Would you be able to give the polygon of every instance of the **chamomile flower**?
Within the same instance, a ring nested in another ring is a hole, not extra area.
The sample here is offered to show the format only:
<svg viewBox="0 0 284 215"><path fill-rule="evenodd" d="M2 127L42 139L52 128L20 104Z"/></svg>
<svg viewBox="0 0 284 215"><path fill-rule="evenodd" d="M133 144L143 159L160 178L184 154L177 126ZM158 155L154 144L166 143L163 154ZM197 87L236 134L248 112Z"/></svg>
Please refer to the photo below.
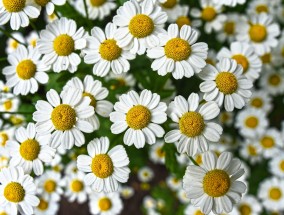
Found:
<svg viewBox="0 0 284 215"><path fill-rule="evenodd" d="M184 211L184 215L205 215L201 212L200 208L193 206L195 205L189 204L188 204Z"/></svg>
<svg viewBox="0 0 284 215"><path fill-rule="evenodd" d="M206 64L205 60L207 57L208 45L202 42L196 43L198 37L198 33L193 29L189 26L185 25L179 30L178 25L176 24L171 24L168 28L168 33L162 33L159 35L160 41L160 45L153 48L148 49L147 56L152 59L155 59L150 67L155 71L157 71L159 75L164 76L168 73L172 73L173 77L176 79L180 79L184 77L188 78L192 76L196 73L199 73Z"/></svg>
<svg viewBox="0 0 284 215"><path fill-rule="evenodd" d="M179 190L182 186L182 180L173 175L169 175L166 179L166 183L169 188L174 191L175 191Z"/></svg>
<svg viewBox="0 0 284 215"><path fill-rule="evenodd" d="M153 170L149 167L145 166L145 167L140 168L138 171L137 175L138 179L142 182L149 182L154 178L154 174Z"/></svg>
<svg viewBox="0 0 284 215"><path fill-rule="evenodd" d="M240 215L247 215L245 214L257 215L261 213L262 211L262 206L258 200L252 195L245 195L241 200L239 204L238 203L237 208L240 213Z"/></svg>
<svg viewBox="0 0 284 215"><path fill-rule="evenodd" d="M20 214L33 215L33 208L39 204L39 200L36 196L36 187L32 177L29 175L25 175L23 169L20 167L10 167L8 168L4 168L0 173L0 199L1 205L4 209L8 209L11 215L17 215L19 210Z"/></svg>
<svg viewBox="0 0 284 215"><path fill-rule="evenodd" d="M230 50L226 48L222 48L219 52L216 59L220 60L223 58L230 58L235 60L239 64L243 67L243 75L245 75L249 80L253 81L257 79L258 78L262 68L262 63L260 59L254 52L254 51L253 47L248 44L239 42L232 42L230 46Z"/></svg>
<svg viewBox="0 0 284 215"><path fill-rule="evenodd" d="M272 107L272 99L270 95L264 90L260 90L258 91L253 91L253 93L250 99L250 100L247 105L250 107L263 110L264 112L269 113L271 111Z"/></svg>
<svg viewBox="0 0 284 215"><path fill-rule="evenodd" d="M129 160L125 150L122 145L118 145L114 147L108 152L109 146L109 139L106 137L101 137L100 139L96 138L87 145L88 155L79 155L77 159L77 166L79 170L87 173L88 174L84 177L84 181L88 186L92 186L92 189L98 192L104 191L105 192L113 192L118 190L119 183L126 183L128 180L130 169L128 168Z"/></svg>
<svg viewBox="0 0 284 215"><path fill-rule="evenodd" d="M261 148L259 144L255 142L250 139L247 139L241 146L239 152L240 156L245 159L249 161L251 164L255 164L262 161L263 160L261 151L262 152Z"/></svg>
<svg viewBox="0 0 284 215"><path fill-rule="evenodd" d="M15 128L13 127L9 127L7 128L3 128L3 130L0 130L0 149L5 149L6 145L9 140L14 140ZM1 125L0 127L2 127Z"/></svg>
<svg viewBox="0 0 284 215"><path fill-rule="evenodd" d="M56 20L60 18L54 13L53 13L50 15L49 16L46 12L46 14L44 14L45 19L47 23L51 23Z"/></svg>
<svg viewBox="0 0 284 215"><path fill-rule="evenodd" d="M91 123L85 120L93 115L94 115L94 108L90 105L91 99L88 97L83 97L81 90L71 88L65 93L60 98L57 92L52 89L48 91L46 95L48 101L38 100L35 106L36 110L33 114L33 120L37 122L36 125L36 130L40 135L53 133L52 134L50 146L53 148L58 148L61 144L66 149L71 149L74 144L79 147L83 145L85 141L85 138L82 132L91 133L94 129Z"/></svg>
<svg viewBox="0 0 284 215"><path fill-rule="evenodd" d="M21 43L24 44L25 42L25 40L23 36L20 32L13 32L12 34L13 38L9 38L7 41L6 50L5 50L7 54L9 54L13 52L18 48Z"/></svg>
<svg viewBox="0 0 284 215"><path fill-rule="evenodd" d="M7 152L0 148L0 172L1 172L3 168L7 168L9 165L9 156Z"/></svg>
<svg viewBox="0 0 284 215"><path fill-rule="evenodd" d="M245 0L213 0L214 3L227 6L232 7L234 7L238 4L243 4L247 1Z"/></svg>
<svg viewBox="0 0 284 215"><path fill-rule="evenodd" d="M228 58L222 58L220 62L215 67L209 64L208 63L201 73L199 73L199 77L205 81L200 84L200 89L204 94L203 98L207 101L216 101L220 108L224 104L225 109L230 112L234 110L234 108L240 109L244 107L246 102L251 95L251 91L250 90L253 86L251 81L247 79L243 74L242 76L243 71L242 66L238 65L236 61Z"/></svg>
<svg viewBox="0 0 284 215"><path fill-rule="evenodd" d="M133 75L129 73L124 73L118 74L110 73L107 77L106 75L106 79L110 84L111 82L110 89L111 90L117 90L121 91L121 89L126 88L132 90L134 88L136 81Z"/></svg>
<svg viewBox="0 0 284 215"><path fill-rule="evenodd" d="M50 15L54 12L55 6L55 5L60 6L64 5L66 2L66 0L34 0L35 4L37 5L40 10L41 10L42 7L45 7L46 11L47 14Z"/></svg>
<svg viewBox="0 0 284 215"><path fill-rule="evenodd" d="M181 188L177 191L177 199L181 202L179 203L186 204L190 202L190 199L187 198L187 194L185 190Z"/></svg>
<svg viewBox="0 0 284 215"><path fill-rule="evenodd" d="M168 22L174 22L178 17L180 13L179 14L180 8L179 1L181 0L166 0L165 2L158 4L161 6L162 10L166 12L168 16Z"/></svg>
<svg viewBox="0 0 284 215"><path fill-rule="evenodd" d="M117 11L117 15L113 19L114 24L118 26L118 30L114 33L114 38L117 42L117 46L130 50L131 53L140 55L145 54L146 48L150 48L155 47L159 45L160 41L158 34L164 32L163 26L167 20L167 14L161 11L161 8L155 5L152 0L144 0L141 5L135 0L131 0L124 3Z"/></svg>
<svg viewBox="0 0 284 215"><path fill-rule="evenodd" d="M54 72L60 72L64 70L67 70L73 73L77 70L77 66L80 64L81 60L80 56L74 51L83 49L86 45L85 34L83 27L77 29L76 21L68 19L64 17L53 22L47 25L46 29L40 32L40 38L38 39L37 46L41 55L42 53L43 55L42 61L47 65L52 65Z"/></svg>
<svg viewBox="0 0 284 215"><path fill-rule="evenodd" d="M134 194L135 191L134 190L131 186L120 186L119 191L120 195L125 199L127 199L131 198Z"/></svg>
<svg viewBox="0 0 284 215"><path fill-rule="evenodd" d="M270 70L266 70L264 71L262 76L260 79L260 86L265 89L268 93L268 94L276 96L274 95L277 95L282 94L284 91L284 69L280 69L277 71L276 69L272 69Z"/></svg>
<svg viewBox="0 0 284 215"><path fill-rule="evenodd" d="M0 25L4 25L10 21L10 25L13 30L17 30L21 27L27 27L29 24L29 18L33 18L32 19L36 18L40 15L40 11L33 5L31 1L21 0L1 0L0 3Z"/></svg>
<svg viewBox="0 0 284 215"><path fill-rule="evenodd" d="M76 174L78 171L76 160L70 162L66 165L65 172L64 170L65 175L74 174Z"/></svg>
<svg viewBox="0 0 284 215"><path fill-rule="evenodd" d="M26 38L24 39L26 39L26 43L34 48L36 47L37 41L39 38L39 36L37 32L35 31L31 31L33 32L30 32Z"/></svg>
<svg viewBox="0 0 284 215"><path fill-rule="evenodd" d="M180 30L182 26L185 25L193 26L194 28L194 22L192 23L191 19L189 17L189 6L185 5L180 5L179 8L180 11L178 16L175 20L175 22L178 26Z"/></svg>
<svg viewBox="0 0 284 215"><path fill-rule="evenodd" d="M129 146L134 144L136 148L143 148L146 142L151 145L156 142L156 137L161 138L165 133L163 128L159 125L165 122L167 118L166 111L167 107L165 103L160 101L160 97L159 95L148 90L143 90L140 95L136 91L131 91L126 94L121 95L119 98L119 102L115 102L114 109L115 111L110 114L110 119L113 123L111 127L112 133L117 134L124 132L126 130L123 140L124 144Z"/></svg>
<svg viewBox="0 0 284 215"><path fill-rule="evenodd" d="M213 119L221 112L218 106L215 102L208 102L204 104L199 107L199 96L195 93L191 93L187 101L183 96L177 96L174 100L169 106L169 115L173 121L179 125L179 129L175 129L168 132L165 136L165 142L169 143L173 143L178 141L177 145L177 149L179 153L186 153L190 156L193 156L199 152L204 152L209 150L209 142L216 142L219 140L223 130L221 126L211 121Z"/></svg>
<svg viewBox="0 0 284 215"><path fill-rule="evenodd" d="M45 71L50 70L50 66L45 65L45 63L40 59L41 57L37 49L30 46L27 48L21 45L15 52L11 53L8 57L8 62L11 64L3 69L3 73L6 77L7 81L7 86L13 89L13 93L16 95L26 95L29 93L33 94L38 91L38 82L42 84L46 84L49 78Z"/></svg>
<svg viewBox="0 0 284 215"><path fill-rule="evenodd" d="M4 98L0 97L0 111L7 112L14 112L18 110L20 104L20 100L19 97L16 96L12 94L8 94L10 95L6 98ZM6 118L10 118L11 114L3 114L3 117Z"/></svg>
<svg viewBox="0 0 284 215"><path fill-rule="evenodd" d="M111 193L107 193L101 192L102 193L97 193L93 194L90 198L89 205L91 214L98 215L115 215L120 214L123 208L123 204L121 199L119 195L119 193L115 192Z"/></svg>
<svg viewBox="0 0 284 215"><path fill-rule="evenodd" d="M274 177L271 178L268 178L263 181L259 186L258 193L258 198L262 201L262 205L263 205L265 209L272 211L284 210L284 183L283 179L278 179Z"/></svg>
<svg viewBox="0 0 284 215"><path fill-rule="evenodd" d="M224 125L231 126L233 122L234 116L234 112L221 111L219 115L218 116L218 122L222 125Z"/></svg>
<svg viewBox="0 0 284 215"><path fill-rule="evenodd" d="M149 157L151 161L157 164L164 164L165 162L165 152L163 148L164 144L164 142L162 141L157 141L157 143L156 143L152 146L151 146L149 154Z"/></svg>
<svg viewBox="0 0 284 215"><path fill-rule="evenodd" d="M227 152L223 152L218 159L215 153L208 151L203 154L203 162L204 166L202 167L192 165L187 167L185 175L183 179L183 187L185 190L189 199L191 199L192 204L200 208L203 214L209 214L212 210L215 214L219 214L224 212L227 213L231 212L233 208L233 204L238 203L241 199L241 195L245 192L246 188L245 184L243 182L236 180L244 174L244 169L241 168L241 162L238 158L233 158L231 153Z"/></svg>
<svg viewBox="0 0 284 215"><path fill-rule="evenodd" d="M280 178L284 178L284 155L282 154L278 154L280 155L273 156L269 163L269 167L271 168L268 168L271 173L275 176L279 177Z"/></svg>
<svg viewBox="0 0 284 215"><path fill-rule="evenodd" d="M116 74L125 73L129 71L130 67L128 60L133 60L135 57L135 55L130 53L125 47L123 48L118 45L116 40L114 39L114 35L118 28L112 23L108 23L105 29L105 33L98 27L94 27L91 31L91 36L86 37L87 42L87 46L84 50L85 55L84 58L85 63L90 64L94 64L93 73L98 76L103 77L107 75L111 71Z"/></svg>
<svg viewBox="0 0 284 215"><path fill-rule="evenodd" d="M10 164L12 166L20 166L23 168L24 172L29 174L33 171L37 175L42 175L44 170L43 162L47 163L51 162L55 154L55 150L48 145L50 140L50 135L46 135L42 136L37 134L36 132L34 123L29 123L26 128L22 127L18 128L15 133L15 137L16 141L8 140L6 147L11 157Z"/></svg>
<svg viewBox="0 0 284 215"><path fill-rule="evenodd" d="M59 209L59 203L55 201L52 199L44 199L43 197L39 197L39 199L40 201L38 206L34 208L34 215L56 215Z"/></svg>
<svg viewBox="0 0 284 215"><path fill-rule="evenodd" d="M254 0L250 2L247 8L247 14L259 14L263 13L268 14L273 14L274 11L273 4L269 2L271 1L265 0Z"/></svg>

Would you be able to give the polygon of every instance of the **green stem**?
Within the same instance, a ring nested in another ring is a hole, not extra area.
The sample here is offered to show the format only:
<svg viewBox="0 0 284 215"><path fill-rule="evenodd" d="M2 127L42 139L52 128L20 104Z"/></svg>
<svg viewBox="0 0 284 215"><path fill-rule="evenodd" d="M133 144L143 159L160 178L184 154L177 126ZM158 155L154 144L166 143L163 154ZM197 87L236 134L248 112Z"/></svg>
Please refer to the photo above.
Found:
<svg viewBox="0 0 284 215"><path fill-rule="evenodd" d="M56 15L59 20L61 16L59 14L55 9L54 11L55 16Z"/></svg>
<svg viewBox="0 0 284 215"><path fill-rule="evenodd" d="M26 44L22 42L21 42L17 39L11 34L0 27L0 31L6 35L8 37L14 40L18 43L24 45Z"/></svg>
<svg viewBox="0 0 284 215"><path fill-rule="evenodd" d="M189 158L192 162L194 165L199 166L199 164L192 158L194 157L189 156Z"/></svg>
<svg viewBox="0 0 284 215"><path fill-rule="evenodd" d="M0 111L0 114L19 114L23 115L28 114L33 114L33 112L19 112L21 111L17 112L13 112L5 111Z"/></svg>
<svg viewBox="0 0 284 215"><path fill-rule="evenodd" d="M35 30L38 35L39 35L39 32L36 26L33 22L30 22L31 27Z"/></svg>
<svg viewBox="0 0 284 215"><path fill-rule="evenodd" d="M88 8L87 5L86 0L84 0L84 6L87 20L88 19L89 20Z"/></svg>

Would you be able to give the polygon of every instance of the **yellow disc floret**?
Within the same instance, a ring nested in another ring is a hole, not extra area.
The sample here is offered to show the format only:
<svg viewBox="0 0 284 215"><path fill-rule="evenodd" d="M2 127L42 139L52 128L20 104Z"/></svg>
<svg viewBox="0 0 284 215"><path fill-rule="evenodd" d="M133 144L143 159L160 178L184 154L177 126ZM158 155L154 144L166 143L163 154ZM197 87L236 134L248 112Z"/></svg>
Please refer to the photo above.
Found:
<svg viewBox="0 0 284 215"><path fill-rule="evenodd" d="M106 40L100 45L99 52L102 58L108 61L112 61L118 59L121 55L122 49L119 47L114 39L110 39Z"/></svg>
<svg viewBox="0 0 284 215"><path fill-rule="evenodd" d="M43 7L44 6L46 6L48 2L49 4L50 0L35 0L35 3Z"/></svg>
<svg viewBox="0 0 284 215"><path fill-rule="evenodd" d="M201 18L206 21L210 22L210 21L214 20L217 14L216 11L213 7L207 7L202 10Z"/></svg>
<svg viewBox="0 0 284 215"><path fill-rule="evenodd" d="M203 180L203 188L205 193L212 197L219 197L223 196L227 193L229 189L231 184L229 175L223 170L216 169L208 172L207 173L204 177Z"/></svg>
<svg viewBox="0 0 284 215"><path fill-rule="evenodd" d="M283 160L279 163L279 167L282 172L284 172L284 160Z"/></svg>
<svg viewBox="0 0 284 215"><path fill-rule="evenodd" d="M109 155L105 154L98 154L93 158L91 166L92 172L98 177L104 179L102 178L106 178L110 176L111 176L114 170L114 168L112 160Z"/></svg>
<svg viewBox="0 0 284 215"><path fill-rule="evenodd" d="M44 186L44 190L49 193L53 193L56 189L57 188L57 184L54 180L50 179L46 181L45 180Z"/></svg>
<svg viewBox="0 0 284 215"><path fill-rule="evenodd" d="M241 215L251 215L252 210L250 206L251 205L246 204L242 204L240 205L239 206L239 211Z"/></svg>
<svg viewBox="0 0 284 215"><path fill-rule="evenodd" d="M256 108L262 108L263 106L263 100L260 98L256 97L251 100L251 105Z"/></svg>
<svg viewBox="0 0 284 215"><path fill-rule="evenodd" d="M275 143L274 139L272 137L268 136L263 136L265 137L262 137L261 141L260 139L261 144L263 147L268 149L274 147Z"/></svg>
<svg viewBox="0 0 284 215"><path fill-rule="evenodd" d="M180 30L182 26L186 25L190 25L191 23L190 19L186 16L181 16L177 18L176 23L178 26Z"/></svg>
<svg viewBox="0 0 284 215"><path fill-rule="evenodd" d="M105 0L90 0L92 6L94 7L98 7L102 5L107 1Z"/></svg>
<svg viewBox="0 0 284 215"><path fill-rule="evenodd" d="M149 123L151 119L151 114L150 110L146 107L141 105L136 105L129 110L126 115L126 121L129 127L136 130L146 128Z"/></svg>
<svg viewBox="0 0 284 215"><path fill-rule="evenodd" d="M272 187L269 191L269 195L270 199L275 200L273 201L277 201L282 197L282 193L281 190L277 187Z"/></svg>
<svg viewBox="0 0 284 215"><path fill-rule="evenodd" d="M246 118L245 122L245 126L249 128L253 129L257 127L259 122L258 118L254 116L250 116Z"/></svg>
<svg viewBox="0 0 284 215"><path fill-rule="evenodd" d="M281 77L280 79L279 75L275 74L274 74L270 75L270 76L268 80L269 84L273 86L278 86L281 82Z"/></svg>
<svg viewBox="0 0 284 215"><path fill-rule="evenodd" d="M182 133L187 136L189 137L193 137L198 136L202 133L205 127L204 119L203 118L200 113L194 112L187 112L180 118L179 123L179 128L181 132Z"/></svg>
<svg viewBox="0 0 284 215"><path fill-rule="evenodd" d="M129 25L129 30L132 35L137 38L143 38L149 36L154 30L154 23L152 19L148 16L143 14L138 14L131 19Z"/></svg>
<svg viewBox="0 0 284 215"><path fill-rule="evenodd" d="M0 132L0 141L1 139L0 145L4 147L6 145L7 141L8 139L9 141L9 138L7 134L8 133L2 132Z"/></svg>
<svg viewBox="0 0 284 215"><path fill-rule="evenodd" d="M58 36L57 36L53 42L53 47L58 56L68 56L73 52L75 48L75 44L74 39L70 36L66 34L62 34Z"/></svg>
<svg viewBox="0 0 284 215"><path fill-rule="evenodd" d="M4 196L7 200L11 202L18 203L24 200L25 195L25 191L23 187L20 183L16 182L9 182L4 189Z"/></svg>
<svg viewBox="0 0 284 215"><path fill-rule="evenodd" d="M76 113L74 109L70 106L66 104L61 104L54 108L51 114L51 119L53 124L57 130L62 130L62 131L66 130L70 130L75 125L76 121Z"/></svg>
<svg viewBox="0 0 284 215"><path fill-rule="evenodd" d="M32 139L27 139L27 140L21 143L20 148L20 153L21 155L25 160L32 161L38 158L38 157L40 150L40 146L38 142L36 140Z"/></svg>
<svg viewBox="0 0 284 215"><path fill-rule="evenodd" d="M172 38L174 39L170 39L166 44L164 48L165 54L167 57L172 59L175 61L182 61L188 59L191 53L191 47L189 43L187 41L180 38Z"/></svg>
<svg viewBox="0 0 284 215"><path fill-rule="evenodd" d="M11 13L14 12L18 12L22 11L25 6L26 2L26 0L3 0L3 5L6 10Z"/></svg>
<svg viewBox="0 0 284 215"><path fill-rule="evenodd" d="M82 181L80 180L76 180L78 179L74 180L73 180L70 185L71 190L74 192L79 192L83 190L84 189L84 185Z"/></svg>
<svg viewBox="0 0 284 215"><path fill-rule="evenodd" d="M224 26L224 32L228 35L233 35L235 32L235 22L229 21L225 23Z"/></svg>
<svg viewBox="0 0 284 215"><path fill-rule="evenodd" d="M267 31L265 26L258 24L254 24L256 25L251 25L250 29L249 30L249 34L252 41L258 43L262 42L266 39L267 35Z"/></svg>
<svg viewBox="0 0 284 215"><path fill-rule="evenodd" d="M260 56L261 60L263 64L270 64L271 63L271 59L272 59L271 53L265 53L264 55Z"/></svg>
<svg viewBox="0 0 284 215"><path fill-rule="evenodd" d="M263 13L261 12L268 13L269 9L268 9L267 5L263 4L259 4L261 5L258 5L255 9L258 14Z"/></svg>
<svg viewBox="0 0 284 215"><path fill-rule="evenodd" d="M229 94L233 94L238 88L238 82L236 77L233 73L227 72L220 72L216 77L216 85L220 92L224 93L225 95Z"/></svg>
<svg viewBox="0 0 284 215"><path fill-rule="evenodd" d="M40 199L40 202L38 206L37 207L39 210L44 211L47 209L49 204L48 203L48 202L43 199Z"/></svg>
<svg viewBox="0 0 284 215"><path fill-rule="evenodd" d="M166 0L166 2L162 4L162 8L163 7L167 9L171 9L174 8L177 4L177 0Z"/></svg>
<svg viewBox="0 0 284 215"><path fill-rule="evenodd" d="M250 156L257 156L258 155L256 147L252 145L248 145L247 149Z"/></svg>
<svg viewBox="0 0 284 215"><path fill-rule="evenodd" d="M13 104L11 100L8 100L4 102L3 105L4 109L7 111L11 110L13 106Z"/></svg>
<svg viewBox="0 0 284 215"><path fill-rule="evenodd" d="M36 66L33 61L28 59L29 60L24 60L19 63L16 68L16 72L19 78L24 79L22 80L27 80L32 78L32 76L33 78L36 72Z"/></svg>
<svg viewBox="0 0 284 215"><path fill-rule="evenodd" d="M246 72L249 66L249 62L247 58L246 56L245 58L245 56L241 54L238 54L233 56L232 55L232 59L237 60L235 61L243 67L243 73L247 73Z"/></svg>
<svg viewBox="0 0 284 215"><path fill-rule="evenodd" d="M199 210L198 210L193 214L196 215L206 215L203 213Z"/></svg>
<svg viewBox="0 0 284 215"><path fill-rule="evenodd" d="M85 92L84 91L83 96L88 96L91 100L90 105L94 107L95 109L96 107L96 99L95 98L92 94Z"/></svg>
<svg viewBox="0 0 284 215"><path fill-rule="evenodd" d="M102 198L101 198L98 203L99 207L100 210L103 211L109 211L107 210L111 209L112 205L112 203L110 199L106 197Z"/></svg>

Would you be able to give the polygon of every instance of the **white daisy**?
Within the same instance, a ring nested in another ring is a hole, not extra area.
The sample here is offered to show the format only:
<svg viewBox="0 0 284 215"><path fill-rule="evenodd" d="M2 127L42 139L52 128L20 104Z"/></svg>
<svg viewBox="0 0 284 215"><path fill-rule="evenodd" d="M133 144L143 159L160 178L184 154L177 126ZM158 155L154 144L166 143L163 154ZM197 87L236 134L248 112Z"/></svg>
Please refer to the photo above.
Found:
<svg viewBox="0 0 284 215"><path fill-rule="evenodd" d="M228 213L232 211L233 205L237 203L241 200L241 195L246 191L246 186L243 182L236 180L244 174L244 169L241 168L241 162L238 158L233 158L232 154L228 152L224 152L217 158L216 154L212 152L208 151L203 154L203 162L204 166L202 167L192 165L187 167L185 175L183 179L183 187L187 193L187 197L190 199L192 204L200 208L203 213L206 214L210 213L212 210L215 214L219 214L224 212Z"/></svg>
<svg viewBox="0 0 284 215"><path fill-rule="evenodd" d="M207 57L208 45L202 42L196 43L198 37L198 33L193 29L189 26L185 25L179 30L178 25L176 24L171 24L168 28L168 32L166 33L159 34L160 41L160 45L147 50L147 56L152 59L155 59L152 64L151 67L154 71L158 71L158 74L164 76L168 73L172 73L173 77L176 79L180 79L184 77L184 76L188 78L194 75L194 73L199 73L206 64L205 60Z"/></svg>
<svg viewBox="0 0 284 215"><path fill-rule="evenodd" d="M53 13L50 15L49 16L46 12L44 15L45 20L47 23L51 23L56 20L60 18L54 13Z"/></svg>
<svg viewBox="0 0 284 215"><path fill-rule="evenodd" d="M234 116L234 112L221 111L218 117L218 122L222 125L224 125L231 126L233 122Z"/></svg>
<svg viewBox="0 0 284 215"><path fill-rule="evenodd" d="M9 94L7 98L4 98L0 97L0 111L3 112L16 112L18 109L20 104L20 100L19 97L18 97L13 94ZM11 114L3 114L3 117L6 118L6 119L11 117Z"/></svg>
<svg viewBox="0 0 284 215"><path fill-rule="evenodd" d="M244 143L242 142L241 146L239 150L239 153L241 157L247 160L252 164L255 164L261 162L263 159L261 151L262 152L260 145L249 139L246 139Z"/></svg>
<svg viewBox="0 0 284 215"><path fill-rule="evenodd" d="M136 83L136 81L133 75L129 73L124 73L118 74L110 73L108 74L110 75L106 76L106 80L110 83L110 90L116 90L120 91L124 88L131 90L133 89Z"/></svg>
<svg viewBox="0 0 284 215"><path fill-rule="evenodd" d="M190 203L190 199L187 198L187 194L185 190L181 188L177 191L177 199L178 199L180 203L185 204L186 204Z"/></svg>
<svg viewBox="0 0 284 215"><path fill-rule="evenodd" d="M168 132L165 136L165 142L169 143L173 143L178 141L177 145L177 149L179 153L186 153L190 156L194 156L196 154L200 152L204 152L209 150L209 141L213 142L217 142L219 140L223 130L221 126L211 121L213 119L221 112L218 106L215 102L208 102L204 104L199 107L199 96L195 93L191 93L187 101L184 97L180 96L175 97L174 101L170 103L168 112L172 120L179 125L179 129L176 129Z"/></svg>
<svg viewBox="0 0 284 215"><path fill-rule="evenodd" d="M248 99L252 94L250 90L253 86L252 82L242 75L243 71L242 66L238 65L236 61L228 58L222 58L220 62L215 67L209 64L207 64L203 71L199 73L199 77L205 81L200 84L200 89L204 94L203 98L207 101L216 101L220 108L224 102L225 111L233 111L235 108L240 109L244 107Z"/></svg>
<svg viewBox="0 0 284 215"><path fill-rule="evenodd" d="M161 4L161 1L159 5L163 10L163 11L167 13L168 17L168 22L174 22L178 17L180 13L180 6L179 1L181 0L167 0L163 2Z"/></svg>
<svg viewBox="0 0 284 215"><path fill-rule="evenodd" d="M49 77L45 72L49 70L50 66L45 65L45 63L41 60L41 56L38 51L38 49L31 46L27 48L21 45L15 52L11 53L8 57L8 62L11 64L3 69L3 73L6 77L7 81L7 86L13 89L13 93L16 95L26 95L29 93L35 94L38 90L38 82L42 84L47 84Z"/></svg>
<svg viewBox="0 0 284 215"><path fill-rule="evenodd" d="M0 3L0 25L4 25L10 21L10 25L13 30L17 30L21 27L27 27L29 24L29 18L35 19L36 18L40 15L40 11L33 5L31 1L21 0L1 0Z"/></svg>
<svg viewBox="0 0 284 215"><path fill-rule="evenodd" d="M72 174L76 174L78 171L76 160L76 157L75 160L73 160L67 164L65 168L64 169L64 174L67 175Z"/></svg>
<svg viewBox="0 0 284 215"><path fill-rule="evenodd" d="M165 142L158 140L155 144L150 147L149 156L150 160L155 163L158 164L165 164L165 152L163 148L164 144L164 143Z"/></svg>
<svg viewBox="0 0 284 215"><path fill-rule="evenodd" d="M119 183L125 183L128 181L130 170L128 167L129 163L129 159L123 146L122 145L118 145L114 147L108 152L109 146L109 139L106 137L101 137L100 139L96 138L87 145L87 150L89 155L79 155L77 159L77 166L79 170L88 173L84 178L85 184L92 186L92 189L98 192L104 191L105 192L113 192L118 190Z"/></svg>
<svg viewBox="0 0 284 215"><path fill-rule="evenodd" d="M179 5L179 13L176 19L174 20L177 25L178 25L178 26L180 30L182 26L185 25L194 26L192 27L196 26L194 24L189 17L189 6L185 5Z"/></svg>
<svg viewBox="0 0 284 215"><path fill-rule="evenodd" d="M5 149L6 145L9 140L14 140L15 128L16 127L6 127L8 128L3 127L3 131L1 128L0 133L0 149ZM2 129L1 123L0 121L0 126Z"/></svg>
<svg viewBox="0 0 284 215"><path fill-rule="evenodd" d="M280 70L272 69L270 70L266 70L264 71L262 76L260 79L260 86L268 92L268 94L275 96L284 93L284 69L278 69Z"/></svg>
<svg viewBox="0 0 284 215"><path fill-rule="evenodd" d="M284 178L284 155L282 154L278 154L280 155L275 155L269 162L269 166L268 170L275 176L279 177L280 178Z"/></svg>
<svg viewBox="0 0 284 215"><path fill-rule="evenodd" d="M34 0L34 1L41 11L42 6L46 8L46 12L49 16L50 15L54 12L55 6L55 5L60 6L64 5L66 2L66 0Z"/></svg>
<svg viewBox="0 0 284 215"><path fill-rule="evenodd" d="M87 47L82 51L86 54L84 58L85 63L90 64L94 64L93 73L98 76L103 77L107 75L111 71L116 74L124 73L129 71L130 67L128 60L133 60L135 57L135 55L130 53L125 47L123 48L117 45L117 41L114 39L114 35L118 28L112 23L108 23L105 29L105 33L98 27L94 27L91 31L91 36L86 37L87 43Z"/></svg>
<svg viewBox="0 0 284 215"><path fill-rule="evenodd" d="M18 32L14 32L11 34L13 37L13 38L9 38L7 40L6 44L6 48L5 50L7 54L9 54L13 52L18 48L21 43L24 44L25 42L25 40L22 34L23 33ZM14 40L16 39L17 39L18 40ZM12 39L14 38L15 38L15 39Z"/></svg>
<svg viewBox="0 0 284 215"><path fill-rule="evenodd" d="M268 14L273 14L274 10L273 5L271 2L272 1L264 0L254 0L250 2L247 8L247 14L259 14L263 13Z"/></svg>
<svg viewBox="0 0 284 215"><path fill-rule="evenodd" d="M56 215L59 209L59 203L55 201L52 199L44 199L43 197L39 197L40 202L38 206L34 208L34 215Z"/></svg>
<svg viewBox="0 0 284 215"><path fill-rule="evenodd" d="M51 23L46 26L46 29L40 32L40 37L37 43L38 48L40 53L44 55L42 61L47 65L52 65L54 72L60 72L64 70L67 70L73 73L77 70L77 66L80 64L81 60L80 56L74 51L83 49L86 45L85 35L86 35L83 26L77 30L77 26L75 21L68 19L64 17Z"/></svg>
<svg viewBox="0 0 284 215"><path fill-rule="evenodd" d="M23 169L20 167L11 167L5 168L0 172L0 201L1 205L4 209L8 210L11 215L17 215L19 210L20 214L33 215L33 208L39 204L39 200L36 196L36 187L34 183L33 178L29 175L25 175Z"/></svg>
<svg viewBox="0 0 284 215"><path fill-rule="evenodd" d="M173 175L169 175L166 179L166 183L169 188L174 191L175 191L179 190L182 186L182 180Z"/></svg>
<svg viewBox="0 0 284 215"><path fill-rule="evenodd" d="M155 47L159 44L160 40L157 34L164 32L163 26L167 20L167 16L166 13L161 11L161 8L154 4L152 0L144 0L141 5L135 0L131 0L124 3L117 11L117 15L113 19L114 24L118 25L118 30L114 33L114 38L117 42L117 46L130 50L131 53L140 55L145 54L146 48L150 48Z"/></svg>
<svg viewBox="0 0 284 215"><path fill-rule="evenodd" d="M125 199L127 199L131 198L134 194L134 192L135 192L133 187L129 186L120 186L119 191L120 195Z"/></svg>
<svg viewBox="0 0 284 215"><path fill-rule="evenodd" d="M145 167L140 168L137 173L137 178L142 182L146 182L146 183L151 181L154 177L154 173L152 169L149 167L145 166Z"/></svg>
<svg viewBox="0 0 284 215"><path fill-rule="evenodd" d="M254 48L250 45L245 43L238 42L234 42L230 44L230 50L226 48L223 48L218 52L217 59L220 60L223 58L231 58L237 61L237 63L241 65L243 68L243 75L245 75L249 80L253 81L257 79L258 78L262 68L262 63L260 59L254 52Z"/></svg>
<svg viewBox="0 0 284 215"><path fill-rule="evenodd" d="M31 31L25 39L27 44L35 48L37 43L37 41L39 38L39 36L37 32L35 31Z"/></svg>
<svg viewBox="0 0 284 215"><path fill-rule="evenodd" d="M269 113L271 111L272 107L272 99L270 95L268 94L266 90L259 90L257 91L253 91L252 95L249 102L248 103L248 107L259 109L263 110L264 112Z"/></svg>
<svg viewBox="0 0 284 215"><path fill-rule="evenodd" d="M40 135L52 133L51 141L50 146L53 148L58 148L61 144L66 149L71 149L74 144L79 147L83 145L85 141L85 138L82 132L91 133L94 129L91 123L88 122L84 119L91 117L94 113L94 108L90 105L91 99L88 97L83 97L82 92L77 89L70 88L64 95L61 95L61 99L56 91L52 89L48 91L46 95L48 102L42 100L38 100L35 106L36 110L33 114L33 120L37 122L36 125L36 130Z"/></svg>

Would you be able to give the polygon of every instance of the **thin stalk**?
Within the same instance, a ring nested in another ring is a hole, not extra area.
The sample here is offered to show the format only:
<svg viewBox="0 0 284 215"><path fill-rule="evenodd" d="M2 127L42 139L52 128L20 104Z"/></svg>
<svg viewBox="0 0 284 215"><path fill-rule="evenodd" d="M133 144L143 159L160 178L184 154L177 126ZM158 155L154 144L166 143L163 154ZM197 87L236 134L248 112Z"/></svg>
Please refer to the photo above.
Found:
<svg viewBox="0 0 284 215"><path fill-rule="evenodd" d="M24 45L26 44L22 42L21 42L8 32L3 29L0 27L0 31L6 35L8 37L14 40L18 43Z"/></svg>
<svg viewBox="0 0 284 215"><path fill-rule="evenodd" d="M194 165L199 166L199 164L192 158L194 157L189 156L189 158L192 162Z"/></svg>
<svg viewBox="0 0 284 215"><path fill-rule="evenodd" d="M84 6L87 20L88 19L89 20L88 8L87 5L86 0L84 0Z"/></svg>

